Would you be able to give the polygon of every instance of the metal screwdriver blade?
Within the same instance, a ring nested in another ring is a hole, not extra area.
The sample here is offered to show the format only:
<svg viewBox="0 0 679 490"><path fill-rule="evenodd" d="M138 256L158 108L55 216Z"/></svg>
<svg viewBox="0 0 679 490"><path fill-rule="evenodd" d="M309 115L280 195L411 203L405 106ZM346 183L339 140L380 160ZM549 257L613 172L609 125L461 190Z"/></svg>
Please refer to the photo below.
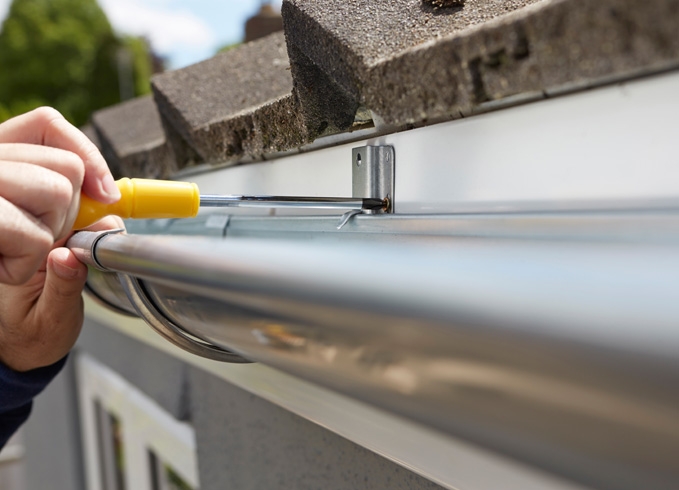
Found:
<svg viewBox="0 0 679 490"><path fill-rule="evenodd" d="M317 209L356 210L370 210L386 208L388 204L386 200L378 199L309 197L281 196L254 196L232 195L201 195L200 200L201 207L235 207L280 208Z"/></svg>

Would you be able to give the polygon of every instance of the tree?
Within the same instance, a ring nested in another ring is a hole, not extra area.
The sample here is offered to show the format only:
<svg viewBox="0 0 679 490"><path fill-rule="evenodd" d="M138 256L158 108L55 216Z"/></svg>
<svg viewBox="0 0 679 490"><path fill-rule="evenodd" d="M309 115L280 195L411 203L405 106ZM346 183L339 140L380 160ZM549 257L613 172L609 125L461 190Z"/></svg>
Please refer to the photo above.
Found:
<svg viewBox="0 0 679 490"><path fill-rule="evenodd" d="M0 121L44 104L55 107L76 125L83 125L93 111L120 101L119 70L121 63L120 53L128 53L130 74L134 77L131 96L149 92L150 58L144 40L130 38L122 39L115 35L107 18L95 0L14 0L0 32Z"/></svg>

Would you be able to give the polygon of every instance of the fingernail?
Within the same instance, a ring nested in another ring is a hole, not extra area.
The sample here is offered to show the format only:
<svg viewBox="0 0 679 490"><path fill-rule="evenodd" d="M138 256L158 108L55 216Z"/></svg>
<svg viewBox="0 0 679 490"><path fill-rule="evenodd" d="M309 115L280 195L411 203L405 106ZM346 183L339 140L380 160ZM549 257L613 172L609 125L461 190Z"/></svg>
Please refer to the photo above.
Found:
<svg viewBox="0 0 679 490"><path fill-rule="evenodd" d="M78 269L74 269L67 266L62 263L53 260L52 264L54 271L57 275L63 279L73 279L78 275L79 271Z"/></svg>
<svg viewBox="0 0 679 490"><path fill-rule="evenodd" d="M110 173L101 178L101 183L103 191L113 200L118 200L122 197L119 189Z"/></svg>

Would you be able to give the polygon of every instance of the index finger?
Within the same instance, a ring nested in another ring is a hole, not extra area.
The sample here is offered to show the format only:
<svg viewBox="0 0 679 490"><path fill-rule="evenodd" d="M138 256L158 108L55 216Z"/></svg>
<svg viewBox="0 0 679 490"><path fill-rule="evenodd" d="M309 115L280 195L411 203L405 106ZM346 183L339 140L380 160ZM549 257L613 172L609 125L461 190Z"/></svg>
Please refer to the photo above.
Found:
<svg viewBox="0 0 679 490"><path fill-rule="evenodd" d="M85 193L92 198L103 203L112 203L120 200L120 193L115 183L108 167L103 157L95 145L79 130L68 122L57 110L46 107L42 107L25 114L18 116L0 124L0 143L26 143L53 147L73 152L81 158L85 165L85 175L82 188Z"/></svg>

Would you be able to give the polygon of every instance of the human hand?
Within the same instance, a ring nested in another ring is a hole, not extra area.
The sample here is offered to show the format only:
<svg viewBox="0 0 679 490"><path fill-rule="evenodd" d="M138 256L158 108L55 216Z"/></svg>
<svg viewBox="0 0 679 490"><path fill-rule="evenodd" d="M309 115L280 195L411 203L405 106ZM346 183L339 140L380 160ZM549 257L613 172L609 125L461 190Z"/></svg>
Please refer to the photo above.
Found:
<svg viewBox="0 0 679 490"><path fill-rule="evenodd" d="M68 236L56 242L38 271L26 283L19 285L0 285L0 361L16 371L26 371L52 364L65 356L77 340L83 321L83 303L81 294L87 278L87 266L78 261L70 249L64 247ZM108 216L87 229L91 231L97 231L124 228L122 220L116 216Z"/></svg>
<svg viewBox="0 0 679 490"><path fill-rule="evenodd" d="M116 202L121 196L103 158L94 144L82 133L70 124L55 109L41 108L0 124L0 283L11 284L21 284L30 278L44 261L55 241L69 233L78 210L81 189L90 197L103 203Z"/></svg>
<svg viewBox="0 0 679 490"><path fill-rule="evenodd" d="M86 279L86 268L63 245L70 233L79 205L81 190L94 199L104 203L114 203L120 196L104 160L94 144L53 109L41 108L0 124L0 361L14 370L23 371L51 364L65 355L77 338L82 322L82 301L79 295ZM121 221L112 218L98 224L97 229L118 225Z"/></svg>

